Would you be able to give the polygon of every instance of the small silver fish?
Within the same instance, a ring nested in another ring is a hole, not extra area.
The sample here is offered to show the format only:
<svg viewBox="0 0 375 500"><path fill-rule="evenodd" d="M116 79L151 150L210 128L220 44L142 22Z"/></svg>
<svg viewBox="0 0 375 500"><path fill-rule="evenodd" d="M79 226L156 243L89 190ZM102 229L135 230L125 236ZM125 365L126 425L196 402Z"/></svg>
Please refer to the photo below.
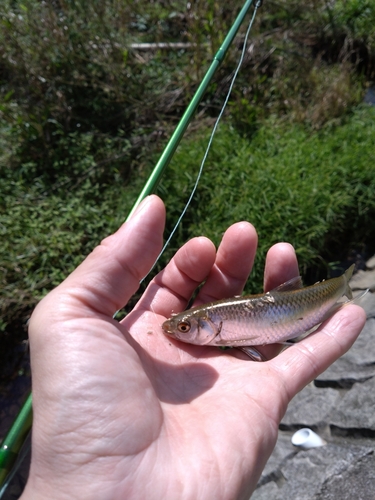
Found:
<svg viewBox="0 0 375 500"><path fill-rule="evenodd" d="M345 296L351 301L353 294L348 284L354 269L353 264L342 276L320 282L302 289L301 277L297 277L264 294L241 296L221 300L195 307L175 315L163 323L162 327L165 334L187 343L201 345L241 347L246 346L256 346L274 343L282 343L295 338L311 329L326 319L341 307L344 303L338 303L339 299Z"/></svg>

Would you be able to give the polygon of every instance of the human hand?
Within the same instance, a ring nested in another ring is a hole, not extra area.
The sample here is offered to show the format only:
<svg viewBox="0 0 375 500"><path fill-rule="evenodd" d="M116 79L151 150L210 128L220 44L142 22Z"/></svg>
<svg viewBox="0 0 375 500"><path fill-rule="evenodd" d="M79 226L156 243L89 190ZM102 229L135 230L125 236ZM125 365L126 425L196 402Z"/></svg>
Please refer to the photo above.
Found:
<svg viewBox="0 0 375 500"><path fill-rule="evenodd" d="M206 280L196 299L197 304L241 293L255 256L257 237L254 228L246 222L236 223L228 229L217 252L211 242L205 238L195 238L182 247L164 270L152 281L134 310L120 323L113 319L113 314L127 303L152 265L161 247L165 213L161 200L152 195L145 200L130 220L98 247L63 283L44 298L33 313L30 323L30 343L32 368L34 418L30 475L22 498L55 499L65 498L106 499L248 499L276 442L279 423L291 398L351 346L364 325L365 315L361 308L350 305L339 311L312 335L265 363L253 363L241 353L234 355L208 347L183 344L166 337L160 326L171 313L183 310L196 287ZM265 289L269 290L299 273L294 249L289 244L277 244L268 251L265 272ZM261 352L267 357L275 356L279 346L265 346Z"/></svg>

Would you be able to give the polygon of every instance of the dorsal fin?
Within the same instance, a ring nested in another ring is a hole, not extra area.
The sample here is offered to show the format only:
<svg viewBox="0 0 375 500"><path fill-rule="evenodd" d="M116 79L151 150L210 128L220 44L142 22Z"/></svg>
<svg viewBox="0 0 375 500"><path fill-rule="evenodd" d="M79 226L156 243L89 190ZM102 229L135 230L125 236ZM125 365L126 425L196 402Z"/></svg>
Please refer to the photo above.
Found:
<svg viewBox="0 0 375 500"><path fill-rule="evenodd" d="M293 278L280 285L272 290L271 291L283 292L288 291L298 290L302 288L303 287L302 283L302 279L301 276L297 276Z"/></svg>

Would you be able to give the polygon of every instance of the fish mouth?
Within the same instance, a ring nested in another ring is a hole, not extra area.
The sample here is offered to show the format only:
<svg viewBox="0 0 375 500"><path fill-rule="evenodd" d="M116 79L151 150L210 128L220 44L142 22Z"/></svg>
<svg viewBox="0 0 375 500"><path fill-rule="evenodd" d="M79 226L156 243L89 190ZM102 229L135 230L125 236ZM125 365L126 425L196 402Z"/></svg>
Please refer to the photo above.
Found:
<svg viewBox="0 0 375 500"><path fill-rule="evenodd" d="M162 330L163 328L164 333L170 336L174 336L174 334L172 328L172 327L169 321L165 321L162 325Z"/></svg>

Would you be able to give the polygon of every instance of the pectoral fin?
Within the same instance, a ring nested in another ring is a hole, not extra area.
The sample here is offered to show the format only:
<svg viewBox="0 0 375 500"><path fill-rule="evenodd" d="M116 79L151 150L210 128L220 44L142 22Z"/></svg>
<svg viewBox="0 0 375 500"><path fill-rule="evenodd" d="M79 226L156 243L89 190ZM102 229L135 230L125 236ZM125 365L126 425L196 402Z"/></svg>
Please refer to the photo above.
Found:
<svg viewBox="0 0 375 500"><path fill-rule="evenodd" d="M253 347L249 346L245 346L241 347L237 347L238 349L242 351L250 357L253 361L262 362L267 361L267 360L258 350Z"/></svg>

